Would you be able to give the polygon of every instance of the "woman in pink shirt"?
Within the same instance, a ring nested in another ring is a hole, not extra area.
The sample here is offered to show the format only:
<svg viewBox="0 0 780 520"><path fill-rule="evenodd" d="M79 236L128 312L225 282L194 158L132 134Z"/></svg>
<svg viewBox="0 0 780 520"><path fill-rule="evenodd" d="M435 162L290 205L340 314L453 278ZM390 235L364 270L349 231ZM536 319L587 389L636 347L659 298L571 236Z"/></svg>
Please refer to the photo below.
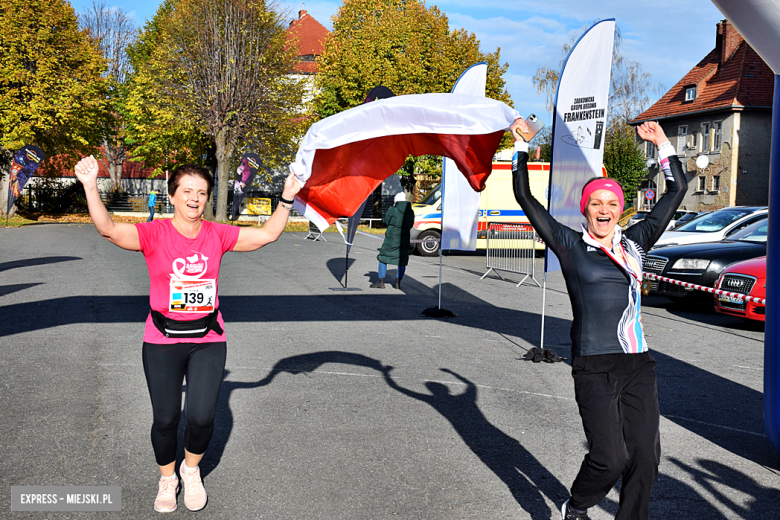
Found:
<svg viewBox="0 0 780 520"><path fill-rule="evenodd" d="M213 178L207 169L197 165L182 165L174 171L168 182L168 196L174 208L174 218L135 224L115 223L101 201L97 187L98 162L91 156L81 160L75 167L75 174L85 189L90 215L100 235L121 248L144 253L150 276L150 312L146 320L142 356L154 417L151 434L155 456L161 475L154 507L159 513L176 510L179 481L176 475L177 428L181 412L181 390L185 375L187 383L186 404L185 456L179 471L184 485L184 505L191 510L199 510L206 506L207 496L201 480L198 465L211 439L217 400L225 366L226 340L218 296L219 268L223 254L228 251L252 251L277 240L283 231L291 211L293 198L301 187L291 174L286 180L280 204L262 228L235 227L202 220L202 216L214 186Z"/></svg>

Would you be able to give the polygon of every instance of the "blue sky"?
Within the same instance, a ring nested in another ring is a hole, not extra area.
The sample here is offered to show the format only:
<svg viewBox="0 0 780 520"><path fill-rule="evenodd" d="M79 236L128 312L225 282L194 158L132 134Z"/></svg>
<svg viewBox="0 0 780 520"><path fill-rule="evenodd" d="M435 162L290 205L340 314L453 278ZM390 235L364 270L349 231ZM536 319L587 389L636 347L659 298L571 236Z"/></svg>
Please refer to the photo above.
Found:
<svg viewBox="0 0 780 520"><path fill-rule="evenodd" d="M522 114L535 113L549 124L550 116L545 112L544 99L537 96L531 80L536 69L541 64L556 68L562 58L561 47L576 32L581 32L583 24L597 19L615 18L623 34L622 55L642 65L644 71L652 74L652 79L669 89L715 46L715 24L724 17L709 0L550 0L516 0L512 2L493 0L443 0L438 2L428 1L427 6L436 5L448 17L451 28L463 28L474 33L480 41L483 52L491 52L500 47L502 61L510 64L504 79L515 106ZM336 1L309 0L304 3L279 0L280 7L286 11L290 20L297 18L298 11L303 8L318 21L330 29L332 16L336 14L341 3ZM105 0L109 6L118 6L135 17L139 26L154 15L160 2L155 0ZM92 0L72 0L72 4L77 12L92 4Z"/></svg>

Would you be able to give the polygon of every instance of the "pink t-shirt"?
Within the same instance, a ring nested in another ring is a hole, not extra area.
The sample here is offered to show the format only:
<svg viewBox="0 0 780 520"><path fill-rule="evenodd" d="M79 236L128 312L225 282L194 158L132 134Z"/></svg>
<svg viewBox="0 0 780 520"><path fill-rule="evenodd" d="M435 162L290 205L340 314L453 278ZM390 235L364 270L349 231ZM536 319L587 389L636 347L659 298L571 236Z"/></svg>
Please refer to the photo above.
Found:
<svg viewBox="0 0 780 520"><path fill-rule="evenodd" d="M198 309L218 308L218 280L220 263L224 253L233 249L238 240L239 228L232 226L204 221L196 239L186 238L177 231L168 218L145 223L136 224L139 235L140 246L148 267L150 278L150 308L174 320L196 320L208 315L210 311L198 312ZM146 320L144 342L160 344L217 342L226 340L225 334L218 334L211 329L204 338L168 338L155 327L150 313ZM218 321L224 331L224 322L220 311Z"/></svg>

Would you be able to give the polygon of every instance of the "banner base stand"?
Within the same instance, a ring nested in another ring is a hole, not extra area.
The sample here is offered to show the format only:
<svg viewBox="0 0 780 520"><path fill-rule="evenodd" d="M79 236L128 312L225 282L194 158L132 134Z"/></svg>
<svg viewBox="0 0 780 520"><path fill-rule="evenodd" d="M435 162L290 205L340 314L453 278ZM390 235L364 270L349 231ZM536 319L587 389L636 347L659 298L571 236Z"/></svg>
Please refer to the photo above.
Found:
<svg viewBox="0 0 780 520"><path fill-rule="evenodd" d="M517 358L527 361L531 361L535 363L545 362L548 363L553 363L560 362L567 358L561 358L557 353L550 349L536 347L532 347L522 358Z"/></svg>
<svg viewBox="0 0 780 520"><path fill-rule="evenodd" d="M362 291L362 289L353 287L346 288L344 287L332 287L334 288L329 288L330 290L335 291Z"/></svg>
<svg viewBox="0 0 780 520"><path fill-rule="evenodd" d="M420 317L446 318L456 317L458 316L449 310L441 309L438 306L436 307L427 308L421 312Z"/></svg>

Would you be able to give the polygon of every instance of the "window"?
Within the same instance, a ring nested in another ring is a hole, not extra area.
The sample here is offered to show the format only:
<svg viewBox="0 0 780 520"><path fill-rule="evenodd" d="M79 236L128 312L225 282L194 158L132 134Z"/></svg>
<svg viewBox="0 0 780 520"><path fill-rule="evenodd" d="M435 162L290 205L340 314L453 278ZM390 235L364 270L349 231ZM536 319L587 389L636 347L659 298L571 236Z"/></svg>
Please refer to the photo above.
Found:
<svg viewBox="0 0 780 520"><path fill-rule="evenodd" d="M713 122L714 132L713 149L717 151L721 150L722 140L722 122Z"/></svg>
<svg viewBox="0 0 780 520"><path fill-rule="evenodd" d="M650 158L654 158L655 154L655 148L654 144L649 141L646 141L646 157Z"/></svg>
<svg viewBox="0 0 780 520"><path fill-rule="evenodd" d="M712 187L711 191L716 192L720 191L720 176L715 174L712 178Z"/></svg>
<svg viewBox="0 0 780 520"><path fill-rule="evenodd" d="M696 88L697 87L694 86L690 87L686 87L685 92L685 101L688 102L693 101L696 97Z"/></svg>
<svg viewBox="0 0 780 520"><path fill-rule="evenodd" d="M686 124L682 126L678 126L677 149L677 154L684 154L687 142L687 132L688 128Z"/></svg>
<svg viewBox="0 0 780 520"><path fill-rule="evenodd" d="M697 191L701 192L706 190L706 176L702 175L698 176Z"/></svg>
<svg viewBox="0 0 780 520"><path fill-rule="evenodd" d="M710 134L711 122L701 123L701 133L702 137L701 142L701 152L708 152L710 149Z"/></svg>

